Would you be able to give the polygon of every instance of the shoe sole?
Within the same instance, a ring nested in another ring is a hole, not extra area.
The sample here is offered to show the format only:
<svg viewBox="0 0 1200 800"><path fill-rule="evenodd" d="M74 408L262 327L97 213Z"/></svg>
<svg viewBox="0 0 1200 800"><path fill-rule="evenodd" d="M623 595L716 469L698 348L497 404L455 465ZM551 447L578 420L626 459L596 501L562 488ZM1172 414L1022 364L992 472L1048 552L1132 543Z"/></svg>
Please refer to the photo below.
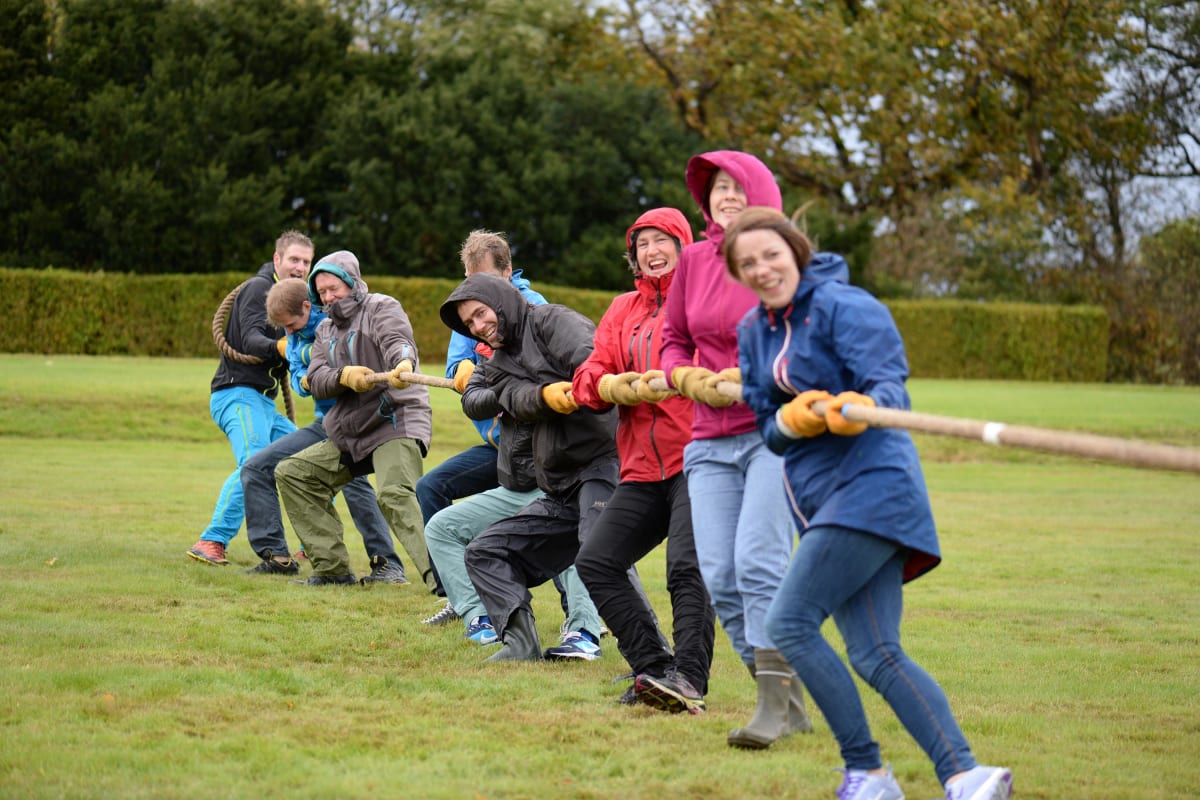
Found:
<svg viewBox="0 0 1200 800"><path fill-rule="evenodd" d="M764 750L769 748L776 740L763 740L755 738L750 738L743 735L736 735L732 731L727 738L727 745L741 749L756 750Z"/></svg>
<svg viewBox="0 0 1200 800"><path fill-rule="evenodd" d="M228 566L231 564L227 559L219 561L211 559L201 553L190 550L184 553L189 557L197 561L213 566Z"/></svg>
<svg viewBox="0 0 1200 800"><path fill-rule="evenodd" d="M640 702L653 708L672 713L679 713L700 714L705 712L706 706L703 701L688 698L657 682L650 678L643 679L639 678L635 683L635 695Z"/></svg>
<svg viewBox="0 0 1200 800"><path fill-rule="evenodd" d="M600 659L600 654L576 653L567 654L563 653L554 653L548 650L543 653L544 660L557 661L561 661L584 660L589 661Z"/></svg>

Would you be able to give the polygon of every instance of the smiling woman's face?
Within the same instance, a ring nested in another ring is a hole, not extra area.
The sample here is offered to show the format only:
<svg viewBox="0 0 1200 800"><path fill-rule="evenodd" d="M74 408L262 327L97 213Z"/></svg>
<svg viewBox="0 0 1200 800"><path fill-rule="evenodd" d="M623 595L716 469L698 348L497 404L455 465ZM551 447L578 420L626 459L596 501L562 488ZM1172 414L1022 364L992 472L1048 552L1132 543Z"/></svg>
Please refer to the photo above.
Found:
<svg viewBox="0 0 1200 800"><path fill-rule="evenodd" d="M757 294L767 308L779 309L786 307L794 298L799 286L801 275L794 253L782 235L770 229L754 229L740 233L733 244L733 260L739 279Z"/></svg>
<svg viewBox="0 0 1200 800"><path fill-rule="evenodd" d="M748 203L747 195L744 189L729 173L722 169L716 173L708 199L709 212L712 219L723 228L727 229L737 215L747 207Z"/></svg>
<svg viewBox="0 0 1200 800"><path fill-rule="evenodd" d="M636 250L636 258L639 270L648 277L660 277L673 271L678 262L679 251L675 238L656 228L645 228L637 231Z"/></svg>

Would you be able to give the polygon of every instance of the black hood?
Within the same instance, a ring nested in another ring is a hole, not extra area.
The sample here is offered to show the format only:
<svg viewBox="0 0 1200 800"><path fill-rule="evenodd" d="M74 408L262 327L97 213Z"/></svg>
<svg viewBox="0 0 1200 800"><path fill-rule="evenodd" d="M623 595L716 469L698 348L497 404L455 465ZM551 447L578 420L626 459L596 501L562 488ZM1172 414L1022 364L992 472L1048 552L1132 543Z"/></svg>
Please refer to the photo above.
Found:
<svg viewBox="0 0 1200 800"><path fill-rule="evenodd" d="M439 311L443 323L452 330L477 341L484 341L473 336L461 320L457 307L460 301L475 300L488 306L497 314L498 334L504 350L519 344L528 304L517 288L507 279L484 273L468 276L449 296L442 304Z"/></svg>

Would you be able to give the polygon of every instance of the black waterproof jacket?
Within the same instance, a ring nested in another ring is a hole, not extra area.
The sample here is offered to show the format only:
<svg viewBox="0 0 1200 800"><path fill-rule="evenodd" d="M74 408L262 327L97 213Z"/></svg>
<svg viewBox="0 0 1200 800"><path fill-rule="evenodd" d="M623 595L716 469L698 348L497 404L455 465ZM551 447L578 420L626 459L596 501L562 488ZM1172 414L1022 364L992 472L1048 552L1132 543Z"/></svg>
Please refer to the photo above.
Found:
<svg viewBox="0 0 1200 800"><path fill-rule="evenodd" d="M470 378L463 394L461 402L464 413L472 420L487 420L498 419L500 427L497 448L497 475L500 486L515 492L527 492L537 488L532 442L534 425L517 419L515 415L504 413L496 393L488 383L485 377L489 360L480 363Z"/></svg>
<svg viewBox="0 0 1200 800"><path fill-rule="evenodd" d="M276 397L282 381L287 380L288 362L279 356L276 342L285 335L283 329L269 324L266 313L266 296L276 280L273 262L268 262L242 287L230 310L225 333L226 341L235 352L264 359L260 364L245 364L229 358L222 354L210 388L212 392L237 386L249 387L271 398Z"/></svg>
<svg viewBox="0 0 1200 800"><path fill-rule="evenodd" d="M559 303L531 307L510 282L493 275L477 274L466 278L440 307L440 316L449 328L474 339L458 315L457 304L464 300L476 300L495 310L501 343L484 370L484 378L496 394L501 410L533 425L533 453L538 487L549 494L564 494L573 491L583 479L609 473L618 457L615 444L617 414L613 408L598 412L586 408L564 416L549 408L542 398L542 388L552 383L571 380L576 369L592 351L595 325L586 317Z"/></svg>

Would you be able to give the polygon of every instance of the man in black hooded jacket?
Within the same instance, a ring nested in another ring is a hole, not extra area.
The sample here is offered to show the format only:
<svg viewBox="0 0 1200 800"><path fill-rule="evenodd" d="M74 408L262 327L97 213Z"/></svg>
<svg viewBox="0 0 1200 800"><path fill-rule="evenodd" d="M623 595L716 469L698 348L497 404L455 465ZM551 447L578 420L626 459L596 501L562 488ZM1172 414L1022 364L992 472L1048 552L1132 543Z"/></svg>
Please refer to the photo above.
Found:
<svg viewBox="0 0 1200 800"><path fill-rule="evenodd" d="M582 541L618 482L619 462L615 444L616 414L612 408L602 412L580 411L568 392L573 373L592 351L595 326L588 318L560 304L530 306L510 283L493 275L475 274L463 281L440 307L441 318L449 328L489 345L495 352L484 373L504 412L531 424L535 477L545 495L515 515L491 525L466 548L466 568L504 646L489 661L541 659L542 654L531 608L529 589L546 581L572 564Z"/></svg>

